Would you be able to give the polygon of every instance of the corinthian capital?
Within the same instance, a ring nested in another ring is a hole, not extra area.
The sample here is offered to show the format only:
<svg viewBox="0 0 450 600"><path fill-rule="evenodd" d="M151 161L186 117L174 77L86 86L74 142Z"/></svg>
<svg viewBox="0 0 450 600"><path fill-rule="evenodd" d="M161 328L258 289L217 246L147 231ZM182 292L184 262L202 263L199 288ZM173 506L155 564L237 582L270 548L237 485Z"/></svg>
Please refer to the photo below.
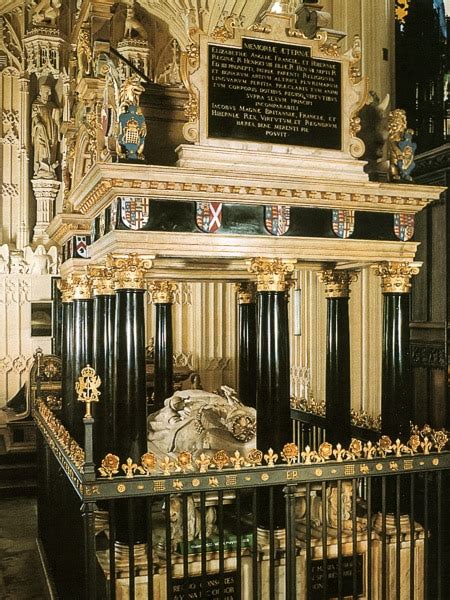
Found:
<svg viewBox="0 0 450 600"><path fill-rule="evenodd" d="M72 286L73 292L73 300L87 300L92 298L92 282L89 276L85 273L83 274L74 274L69 277L69 281Z"/></svg>
<svg viewBox="0 0 450 600"><path fill-rule="evenodd" d="M174 294L177 289L177 285L169 281L163 280L161 281L152 281L150 285L149 290L152 295L152 302L155 304L173 304L174 300Z"/></svg>
<svg viewBox="0 0 450 600"><path fill-rule="evenodd" d="M411 280L412 276L418 274L422 263L392 262L383 262L372 266L376 274L381 277L381 285L383 293L409 293L411 286Z"/></svg>
<svg viewBox="0 0 450 600"><path fill-rule="evenodd" d="M234 285L234 288L237 294L239 304L250 304L255 303L255 299L256 285L254 282L241 282Z"/></svg>
<svg viewBox="0 0 450 600"><path fill-rule="evenodd" d="M135 253L127 255L108 255L106 261L106 266L112 269L114 276L116 290L125 289L146 290L146 281L145 277L147 272L151 269L153 263L150 257L140 257Z"/></svg>
<svg viewBox="0 0 450 600"><path fill-rule="evenodd" d="M113 270L103 265L88 265L87 271L91 279L93 292L94 296L114 295L116 291Z"/></svg>
<svg viewBox="0 0 450 600"><path fill-rule="evenodd" d="M65 279L60 279L57 284L59 289L61 293L61 303L68 303L73 301L73 286L71 278L67 278Z"/></svg>
<svg viewBox="0 0 450 600"><path fill-rule="evenodd" d="M292 282L290 278L296 264L296 260L273 259L259 258L255 258L248 262L248 270L252 273L256 273L257 277L257 292L264 292L273 291L278 292L285 292Z"/></svg>
<svg viewBox="0 0 450 600"><path fill-rule="evenodd" d="M320 279L325 285L325 294L326 298L348 298L350 294L350 287L351 283L357 281L358 277L357 273L349 271L339 271L328 269L323 271L318 274Z"/></svg>

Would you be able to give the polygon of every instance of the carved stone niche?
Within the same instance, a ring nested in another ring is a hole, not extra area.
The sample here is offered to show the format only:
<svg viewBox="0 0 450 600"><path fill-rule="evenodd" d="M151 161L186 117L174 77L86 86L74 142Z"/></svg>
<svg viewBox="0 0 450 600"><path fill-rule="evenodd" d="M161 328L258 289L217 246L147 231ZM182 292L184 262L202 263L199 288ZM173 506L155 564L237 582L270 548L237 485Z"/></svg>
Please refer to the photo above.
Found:
<svg viewBox="0 0 450 600"><path fill-rule="evenodd" d="M58 30L48 27L39 27L33 29L30 33L25 36L23 41L27 60L27 69L30 74L35 73L38 79L43 76L51 75L57 79L63 67L67 62L70 49L68 41L61 36Z"/></svg>

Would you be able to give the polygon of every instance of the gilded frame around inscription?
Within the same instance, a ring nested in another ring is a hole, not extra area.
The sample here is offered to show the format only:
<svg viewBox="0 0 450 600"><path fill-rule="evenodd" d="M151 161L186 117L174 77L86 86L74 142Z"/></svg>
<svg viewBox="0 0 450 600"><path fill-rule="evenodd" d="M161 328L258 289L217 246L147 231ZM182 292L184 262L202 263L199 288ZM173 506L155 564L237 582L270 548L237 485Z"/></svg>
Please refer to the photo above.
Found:
<svg viewBox="0 0 450 600"><path fill-rule="evenodd" d="M314 39L305 39L295 27L295 14L266 13L261 23L248 29L231 26L227 30L227 36L207 35L196 32L195 41L189 49L190 61L185 55L184 68L184 81L190 93L190 100L187 107L189 114L189 122L185 128L184 133L187 140L203 146L219 146L239 150L270 150L274 140L265 142L231 138L216 138L208 136L209 70L209 46L242 49L244 39L248 41L288 45L293 49L307 49L311 54L311 59L341 64L341 150L321 148L317 151L323 156L347 158L351 157L358 158L364 154L364 143L357 136L359 128L355 126L355 119L358 112L365 104L368 94L368 85L367 78L355 77L355 65L361 58L360 53L355 53L354 49L344 53L339 40L332 37L332 33L325 30L319 30ZM293 145L276 143L282 153L284 148L291 154L304 154L306 145ZM195 112L191 110L195 104ZM332 45L333 52L329 52Z"/></svg>

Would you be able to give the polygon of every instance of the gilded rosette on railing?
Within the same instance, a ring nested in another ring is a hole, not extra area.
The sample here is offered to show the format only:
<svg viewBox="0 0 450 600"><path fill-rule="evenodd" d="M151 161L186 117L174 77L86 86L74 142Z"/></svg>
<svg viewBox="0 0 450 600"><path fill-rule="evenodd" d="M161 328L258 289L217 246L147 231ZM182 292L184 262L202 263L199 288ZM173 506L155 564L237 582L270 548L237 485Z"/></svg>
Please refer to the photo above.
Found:
<svg viewBox="0 0 450 600"><path fill-rule="evenodd" d="M291 275L294 270L296 260L280 259L255 258L247 263L249 272L257 274L257 292L285 292L292 284Z"/></svg>
<svg viewBox="0 0 450 600"><path fill-rule="evenodd" d="M411 277L418 274L422 263L411 263L403 262L399 263L393 262L384 262L372 266L377 276L381 277L381 285L383 293L409 293L411 286Z"/></svg>
<svg viewBox="0 0 450 600"><path fill-rule="evenodd" d="M189 451L184 451L177 455L172 455L157 459L153 453L149 452L143 455L139 464L129 458L120 466L126 478L132 478L139 474L148 476L159 475L171 476L176 473L186 474L193 471L201 474L213 472L219 473L259 467L272 468L280 466L279 457L289 466L334 463L347 463L359 460L372 461L379 459L404 459L405 464L415 455L428 455L433 451L440 453L448 442L448 433L443 430L436 431L426 427L421 430L415 427L406 445L397 438L394 442L385 434L376 443L368 442L364 443L354 437L347 449L339 443L335 445L324 441L315 451L308 446L301 452L296 444L292 442L285 444L279 454L271 448L265 453L257 449L250 450L246 456L237 450L231 454L224 450L210 454L206 450L194 459ZM120 459L114 455L109 454L102 460L102 466L98 469L102 477L110 478L119 472ZM387 465L390 471L398 470L398 466L395 460ZM359 465L359 473L364 474L369 472L368 465ZM439 464L439 458L433 458L433 465ZM381 463L376 463L377 470L384 468ZM183 487L181 481L179 489Z"/></svg>
<svg viewBox="0 0 450 600"><path fill-rule="evenodd" d="M93 296L99 296L114 295L116 291L115 288L115 284L113 270L103 265L89 265L87 268L88 275L90 276L92 283Z"/></svg>
<svg viewBox="0 0 450 600"><path fill-rule="evenodd" d="M174 295L177 290L177 285L171 281L161 280L155 280L150 283L149 287L149 291L151 294L151 299L153 304L173 304L174 300Z"/></svg>
<svg viewBox="0 0 450 600"><path fill-rule="evenodd" d="M147 257L140 257L135 253L127 255L115 255L111 254L107 256L106 262L106 266L112 270L114 275L115 285L116 290L124 289L139 290L146 290L146 275L153 265L151 258Z"/></svg>
<svg viewBox="0 0 450 600"><path fill-rule="evenodd" d="M240 305L245 304L251 304L255 303L256 283L248 281L250 282L242 282L234 284L234 288L237 294L238 302Z"/></svg>
<svg viewBox="0 0 450 600"><path fill-rule="evenodd" d="M331 269L327 269L322 271L318 274L321 282L325 284L325 294L326 298L348 298L350 295L350 287L351 283L357 281L358 278L357 273L345 270L339 271Z"/></svg>
<svg viewBox="0 0 450 600"><path fill-rule="evenodd" d="M99 397L101 393L99 390L101 383L100 377L96 375L95 370L88 365L83 368L77 382L76 382L75 387L78 397L78 401L85 403L86 409L85 418L92 418L91 409L91 402L99 402Z"/></svg>

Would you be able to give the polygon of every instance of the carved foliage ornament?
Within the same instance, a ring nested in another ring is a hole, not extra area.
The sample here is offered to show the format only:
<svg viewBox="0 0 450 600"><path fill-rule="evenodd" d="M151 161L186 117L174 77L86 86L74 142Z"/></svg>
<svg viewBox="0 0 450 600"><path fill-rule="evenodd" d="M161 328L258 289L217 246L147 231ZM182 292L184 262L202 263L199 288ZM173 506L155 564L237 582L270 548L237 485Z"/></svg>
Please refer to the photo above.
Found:
<svg viewBox="0 0 450 600"><path fill-rule="evenodd" d="M421 263L400 263L384 262L372 267L375 271L376 275L380 276L382 280L381 284L383 293L409 293L411 286L411 280L412 276L418 274L420 269Z"/></svg>
<svg viewBox="0 0 450 600"><path fill-rule="evenodd" d="M146 290L145 274L149 271L152 266L152 260L148 258L139 258L137 254L133 253L127 256L108 255L106 261L106 266L112 269L116 284L116 289L127 289Z"/></svg>
<svg viewBox="0 0 450 600"><path fill-rule="evenodd" d="M152 295L152 302L155 304L172 304L174 301L174 294L177 289L177 285L169 281L152 281L149 289Z"/></svg>
<svg viewBox="0 0 450 600"><path fill-rule="evenodd" d="M348 298L350 294L350 283L357 281L358 277L356 273L348 271L337 271L330 269L329 270L325 270L319 273L320 280L325 284L325 294L327 298Z"/></svg>
<svg viewBox="0 0 450 600"><path fill-rule="evenodd" d="M395 12L395 16L396 20L402 24L405 24L407 16L408 16L410 0L396 0Z"/></svg>
<svg viewBox="0 0 450 600"><path fill-rule="evenodd" d="M248 264L248 270L252 273L257 273L257 288L258 292L275 291L279 291L284 292L291 284L290 277L294 269L295 261L291 261L280 259L276 259L254 258Z"/></svg>
<svg viewBox="0 0 450 600"><path fill-rule="evenodd" d="M113 271L105 266L93 265L89 265L87 270L92 281L92 287L94 296L115 295L115 288L114 284Z"/></svg>

